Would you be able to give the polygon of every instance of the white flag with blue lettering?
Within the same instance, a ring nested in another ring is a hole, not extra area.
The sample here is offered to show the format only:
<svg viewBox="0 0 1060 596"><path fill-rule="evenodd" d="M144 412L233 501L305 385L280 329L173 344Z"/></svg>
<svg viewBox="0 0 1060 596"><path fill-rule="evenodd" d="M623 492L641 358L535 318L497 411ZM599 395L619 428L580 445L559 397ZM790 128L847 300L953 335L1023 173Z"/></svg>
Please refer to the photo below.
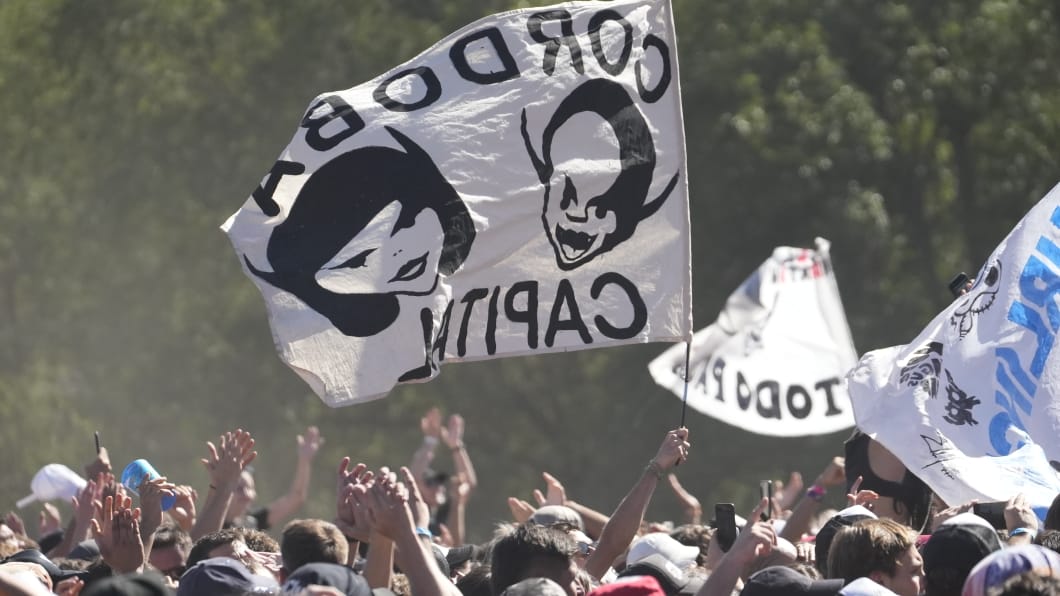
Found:
<svg viewBox="0 0 1060 596"><path fill-rule="evenodd" d="M1060 455L1060 368L1054 348L1060 323L1060 185L1056 186L1022 220L982 266L971 288L937 316L910 344L867 353L847 379L858 426L893 452L911 471L921 477L947 504L954 505L973 499L988 501L1006 500L1018 492L1025 494L1041 517L1060 490L1060 479L1056 472Z"/></svg>

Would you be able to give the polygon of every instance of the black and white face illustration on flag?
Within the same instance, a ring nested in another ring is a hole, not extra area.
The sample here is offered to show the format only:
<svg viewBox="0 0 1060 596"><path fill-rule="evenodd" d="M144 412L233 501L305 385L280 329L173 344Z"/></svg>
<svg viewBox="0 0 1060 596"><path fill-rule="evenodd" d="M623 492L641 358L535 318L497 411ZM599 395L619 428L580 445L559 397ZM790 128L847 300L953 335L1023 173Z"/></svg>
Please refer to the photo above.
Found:
<svg viewBox="0 0 1060 596"><path fill-rule="evenodd" d="M529 137L524 114L522 131L529 155L545 188L542 220L560 268L566 270L575 268L632 236L639 221L653 214L663 203L676 185L679 176L674 175L660 196L649 201L647 194L651 186L655 164L654 142L647 122L622 84L605 79L592 79L580 85L562 100L544 129L541 158L536 154Z"/></svg>
<svg viewBox="0 0 1060 596"><path fill-rule="evenodd" d="M583 2L497 14L467 26L410 61L362 85L317 96L302 116L294 137L243 206L224 225L245 270L264 295L279 355L331 406L345 405L382 397L397 383L430 380L444 362L599 347L633 342L674 341L691 335L691 287L684 144L672 19L667 1L620 0L608 3Z"/></svg>

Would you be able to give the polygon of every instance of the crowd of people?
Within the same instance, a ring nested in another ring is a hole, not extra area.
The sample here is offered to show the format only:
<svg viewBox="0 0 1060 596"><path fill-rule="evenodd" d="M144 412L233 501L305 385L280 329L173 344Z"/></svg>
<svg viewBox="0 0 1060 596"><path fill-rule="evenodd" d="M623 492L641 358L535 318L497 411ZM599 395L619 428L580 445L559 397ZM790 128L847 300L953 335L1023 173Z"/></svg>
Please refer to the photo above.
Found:
<svg viewBox="0 0 1060 596"><path fill-rule="evenodd" d="M436 407L422 418L423 441L407 467L371 469L346 457L337 466L333 519L294 519L306 500L313 464L323 439L313 426L298 438L298 459L289 492L265 506L258 506L253 475L254 439L244 430L234 430L205 445L209 485L200 491L145 474L135 491L127 491L115 477L105 449L84 468L84 486L72 500L73 516L63 525L55 508L45 503L34 538L16 513L9 513L0 525L0 596L226 595L277 594L382 596L732 596L896 594L900 596L982 596L1060 594L1060 497L1042 521L1018 493L1000 506L996 520L975 514L975 503L943 503L883 446L857 431L808 487L797 472L787 482L776 482L745 519L719 508L712 519L705 519L699 501L679 484L673 469L688 458L691 444L687 428L669 430L634 484L612 512L601 512L567 498L562 482L544 472L545 490L534 490L536 504L510 497L512 519L497 523L492 539L478 545L466 540L465 507L479 482L464 442L464 421L458 414L445 419ZM645 520L649 504L660 483L674 491L683 506L685 519L677 526ZM827 491L845 490L847 507L839 511L823 506ZM434 468L436 452L443 449L452 455L452 474ZM278 542L268 531L280 529Z"/></svg>

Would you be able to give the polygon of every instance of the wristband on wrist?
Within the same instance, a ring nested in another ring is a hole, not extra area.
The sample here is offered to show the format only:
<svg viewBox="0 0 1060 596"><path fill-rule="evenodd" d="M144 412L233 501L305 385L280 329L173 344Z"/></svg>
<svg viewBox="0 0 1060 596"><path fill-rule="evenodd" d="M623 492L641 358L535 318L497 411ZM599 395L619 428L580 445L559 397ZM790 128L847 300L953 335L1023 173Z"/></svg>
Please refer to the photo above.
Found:
<svg viewBox="0 0 1060 596"><path fill-rule="evenodd" d="M428 435L425 435L423 439L423 444L428 447L433 448L439 443L439 439L436 437Z"/></svg>
<svg viewBox="0 0 1060 596"><path fill-rule="evenodd" d="M1009 533L1008 538L1010 539L1017 536L1026 535L1033 541L1037 537L1037 532L1031 529L1022 527L1019 527L1014 529Z"/></svg>
<svg viewBox="0 0 1060 596"><path fill-rule="evenodd" d="M415 533L419 536L425 537L429 539L433 539L433 535L428 528L420 527L415 528Z"/></svg>
<svg viewBox="0 0 1060 596"><path fill-rule="evenodd" d="M827 490L824 486L817 484L813 484L806 492L806 497L814 501L818 502L822 501L823 497L827 494Z"/></svg>
<svg viewBox="0 0 1060 596"><path fill-rule="evenodd" d="M649 471L655 475L659 479L663 479L666 473L662 468L655 460L651 460L644 470Z"/></svg>

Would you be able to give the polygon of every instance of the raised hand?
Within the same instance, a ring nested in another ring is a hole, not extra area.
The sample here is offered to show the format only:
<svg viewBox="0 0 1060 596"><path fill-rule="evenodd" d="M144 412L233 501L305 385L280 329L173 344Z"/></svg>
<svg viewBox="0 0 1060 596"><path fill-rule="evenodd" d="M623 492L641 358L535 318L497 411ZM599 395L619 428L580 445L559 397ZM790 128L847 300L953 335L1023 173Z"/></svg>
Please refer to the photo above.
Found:
<svg viewBox="0 0 1060 596"><path fill-rule="evenodd" d="M660 472L665 472L687 459L690 444L688 441L688 429L683 427L668 432L659 448L658 452L651 461L653 466L657 466Z"/></svg>
<svg viewBox="0 0 1060 596"><path fill-rule="evenodd" d="M86 533L89 528L92 520L95 515L97 508L101 506L102 494L102 487L93 480L89 480L77 496L71 498L71 502L75 515L76 522L75 523L77 528L83 528Z"/></svg>
<svg viewBox="0 0 1060 596"><path fill-rule="evenodd" d="M324 438L320 435L318 427L314 426L307 427L306 434L297 436L298 452L299 458L311 460L315 457L320 448L324 443Z"/></svg>
<svg viewBox="0 0 1060 596"><path fill-rule="evenodd" d="M830 461L826 467L816 479L815 484L825 487L832 486L837 486L842 484L846 481L845 470L845 461L843 457L836 456Z"/></svg>
<svg viewBox="0 0 1060 596"><path fill-rule="evenodd" d="M457 449L463 444L463 440L465 425L464 419L458 414L453 414L448 418L448 423L446 428L440 430L442 438L450 449Z"/></svg>
<svg viewBox="0 0 1060 596"><path fill-rule="evenodd" d="M869 509L873 509L874 502L879 499L879 494L871 490L859 490L864 477L859 476L851 485L850 493L846 495L848 507L858 505L862 505Z"/></svg>
<svg viewBox="0 0 1060 596"><path fill-rule="evenodd" d="M164 476L149 481L149 476L145 474L138 488L141 512L140 529L144 537L149 536L155 532L162 522L162 498L169 496L175 496L174 490L176 486L168 482Z"/></svg>
<svg viewBox="0 0 1060 596"><path fill-rule="evenodd" d="M219 447L208 441L209 457L201 460L209 473L211 486L219 490L233 491L243 470L256 457L257 452L253 450L255 442L250 433L241 429L222 434L219 440Z"/></svg>
<svg viewBox="0 0 1060 596"><path fill-rule="evenodd" d="M178 485L172 490L175 497L174 506L169 510L170 515L185 532L190 532L195 523L197 514L196 503L198 496L197 492L193 487L186 485Z"/></svg>
<svg viewBox="0 0 1060 596"><path fill-rule="evenodd" d="M85 582L81 579L77 577L70 577L58 582L55 586L54 593L60 596L78 596L81 592L85 585Z"/></svg>
<svg viewBox="0 0 1060 596"><path fill-rule="evenodd" d="M336 524L345 535L362 542L368 542L371 528L370 520L363 500L358 500L356 493L363 496L373 483L374 475L364 463L358 463L350 470L350 457L344 457L338 469L336 491Z"/></svg>
<svg viewBox="0 0 1060 596"><path fill-rule="evenodd" d="M750 521L761 519L761 515L769 506L769 499L763 498L748 519L748 524L738 536L732 547L726 555L734 557L743 565L749 565L755 558L771 553L778 540L771 521Z"/></svg>
<svg viewBox="0 0 1060 596"><path fill-rule="evenodd" d="M415 528L411 510L408 505L408 494L403 485L391 481L388 474L381 471L379 479L367 493L367 501L372 522L373 529L384 537L394 541L404 532Z"/></svg>
<svg viewBox="0 0 1060 596"><path fill-rule="evenodd" d="M139 572L143 565L145 559L139 526L140 509L131 510L131 500L127 497L117 498L109 496L105 498L99 518L92 520L94 534L102 558L117 574L122 574Z"/></svg>
<svg viewBox="0 0 1060 596"><path fill-rule="evenodd" d="M84 466L85 478L96 478L101 474L108 474L112 473L112 469L107 448L101 447L95 458L90 462Z"/></svg>
<svg viewBox="0 0 1060 596"><path fill-rule="evenodd" d="M412 514L414 527L421 528L426 528L430 522L430 511L429 507L423 498L412 474L408 467L400 467L401 478L408 493L408 505Z"/></svg>
<svg viewBox="0 0 1060 596"><path fill-rule="evenodd" d="M5 515L3 523L9 527L14 534L26 537L27 536L25 525L22 519L15 512L10 511Z"/></svg>
<svg viewBox="0 0 1060 596"><path fill-rule="evenodd" d="M958 515L972 510L976 502L975 500L936 511L931 517L932 526L931 528L932 532L940 527L942 523Z"/></svg>
<svg viewBox="0 0 1060 596"><path fill-rule="evenodd" d="M507 502L513 518L518 524L526 523L534 513L536 509L531 505L527 501L513 497L509 497Z"/></svg>
<svg viewBox="0 0 1060 596"><path fill-rule="evenodd" d="M44 536L59 530L62 527L61 516L57 508L50 503L42 503L42 510L39 515L38 530L38 536Z"/></svg>
<svg viewBox="0 0 1060 596"><path fill-rule="evenodd" d="M547 472L543 472L542 475L546 485L546 493L542 494L540 490L534 489L533 494L539 506L554 505L564 505L567 501L565 489L561 482L553 476Z"/></svg>
<svg viewBox="0 0 1060 596"><path fill-rule="evenodd" d="M439 408L435 407L429 410L421 420L421 431L425 437L433 437L437 439L441 439L442 429L442 416Z"/></svg>
<svg viewBox="0 0 1060 596"><path fill-rule="evenodd" d="M671 473L667 477L671 488L681 504L683 510L688 523L695 524L701 523L702 515L702 507L700 501L693 495L683 488L679 482L675 474Z"/></svg>
<svg viewBox="0 0 1060 596"><path fill-rule="evenodd" d="M1006 523L1006 527L1010 532L1018 528L1024 528L1036 532L1039 526L1039 521L1030 504L1021 492L1008 500L1004 510L1004 516Z"/></svg>
<svg viewBox="0 0 1060 596"><path fill-rule="evenodd" d="M778 509L783 510L791 509L803 495L804 482L800 472L796 471L792 471L787 482L779 480L774 481L774 501Z"/></svg>

